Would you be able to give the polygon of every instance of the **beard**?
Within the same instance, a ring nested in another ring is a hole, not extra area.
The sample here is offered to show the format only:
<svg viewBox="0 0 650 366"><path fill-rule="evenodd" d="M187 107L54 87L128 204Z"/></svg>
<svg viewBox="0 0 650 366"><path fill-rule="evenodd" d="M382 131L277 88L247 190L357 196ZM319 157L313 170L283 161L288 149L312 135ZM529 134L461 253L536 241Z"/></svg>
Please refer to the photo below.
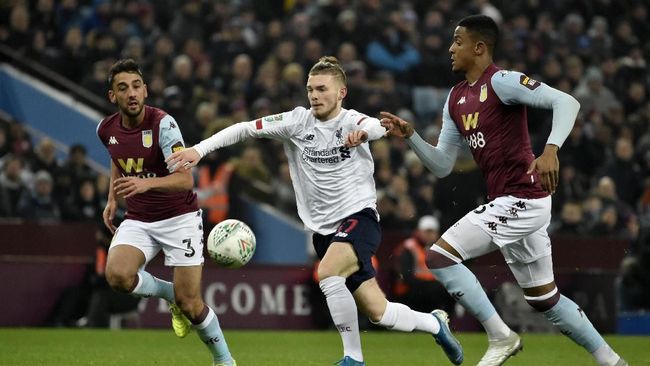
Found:
<svg viewBox="0 0 650 366"><path fill-rule="evenodd" d="M312 108L312 113L316 119L320 120L324 120L325 119L335 110L336 106L335 104L334 106L326 110L321 108L319 112L318 112Z"/></svg>
<svg viewBox="0 0 650 366"><path fill-rule="evenodd" d="M124 107L126 108L122 108L122 113L123 113L129 117L133 118L136 117L142 112L143 108L143 104L138 103L138 106L135 111L131 109L130 109L128 104Z"/></svg>

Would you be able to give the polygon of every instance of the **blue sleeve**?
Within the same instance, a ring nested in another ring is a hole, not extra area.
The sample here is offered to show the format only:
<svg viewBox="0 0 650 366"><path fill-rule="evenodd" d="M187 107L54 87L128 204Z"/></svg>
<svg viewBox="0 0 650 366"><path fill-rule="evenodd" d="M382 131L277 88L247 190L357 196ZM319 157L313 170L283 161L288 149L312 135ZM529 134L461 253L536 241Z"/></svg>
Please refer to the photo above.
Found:
<svg viewBox="0 0 650 366"><path fill-rule="evenodd" d="M503 103L507 105L521 104L533 107L553 110L552 129L548 139L547 144L553 144L561 147L572 129L576 119L580 106L577 100L570 95L531 78L522 73L514 71L499 71L493 75L491 81L492 87L496 94Z"/></svg>
<svg viewBox="0 0 650 366"><path fill-rule="evenodd" d="M181 150L185 147L184 141L178 124L171 115L167 115L160 121L159 130L159 146L163 153L165 159L174 152Z"/></svg>
<svg viewBox="0 0 650 366"><path fill-rule="evenodd" d="M459 150L462 146L463 137L458 130L448 111L448 107L450 91L443 109L441 134L440 132L437 146L433 146L424 140L415 132L407 141L408 144L420 159L425 167L427 167L436 177L443 177L449 175L455 163Z"/></svg>

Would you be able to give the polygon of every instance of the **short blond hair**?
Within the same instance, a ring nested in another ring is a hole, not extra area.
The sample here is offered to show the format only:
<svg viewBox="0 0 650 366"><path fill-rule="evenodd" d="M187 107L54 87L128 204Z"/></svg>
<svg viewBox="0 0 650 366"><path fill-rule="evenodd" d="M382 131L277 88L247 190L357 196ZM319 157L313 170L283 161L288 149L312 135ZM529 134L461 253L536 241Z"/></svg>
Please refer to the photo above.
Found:
<svg viewBox="0 0 650 366"><path fill-rule="evenodd" d="M322 56L319 60L311 69L309 72L309 75L332 75L339 79L343 84L343 85L347 85L347 79L346 75L337 58L333 56Z"/></svg>

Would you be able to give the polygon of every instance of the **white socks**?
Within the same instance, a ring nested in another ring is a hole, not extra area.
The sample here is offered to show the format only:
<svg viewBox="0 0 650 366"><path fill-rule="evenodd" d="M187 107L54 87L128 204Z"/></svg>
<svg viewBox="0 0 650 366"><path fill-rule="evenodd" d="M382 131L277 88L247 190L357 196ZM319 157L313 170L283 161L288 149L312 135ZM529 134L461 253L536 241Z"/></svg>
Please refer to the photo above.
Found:
<svg viewBox="0 0 650 366"><path fill-rule="evenodd" d="M387 302L386 309L380 321L376 323L389 329L398 331L409 332L416 330L433 334L437 334L440 329L440 324L432 314L419 312L414 311L404 304L391 302Z"/></svg>
<svg viewBox="0 0 650 366"><path fill-rule="evenodd" d="M485 330L488 336L488 340L496 340L503 339L509 336L511 331L509 327L505 324L499 314L495 312L494 314L487 319L481 323Z"/></svg>
<svg viewBox="0 0 650 366"><path fill-rule="evenodd" d="M592 354L595 359L599 365L604 366L614 366L619 361L620 357L608 344L604 344L604 345L595 350Z"/></svg>
<svg viewBox="0 0 650 366"><path fill-rule="evenodd" d="M319 285L326 298L330 313L334 323L341 336L344 352L344 356L349 356L357 361L363 361L359 331L357 307L353 297L345 284L345 278L340 276L332 276L320 281Z"/></svg>

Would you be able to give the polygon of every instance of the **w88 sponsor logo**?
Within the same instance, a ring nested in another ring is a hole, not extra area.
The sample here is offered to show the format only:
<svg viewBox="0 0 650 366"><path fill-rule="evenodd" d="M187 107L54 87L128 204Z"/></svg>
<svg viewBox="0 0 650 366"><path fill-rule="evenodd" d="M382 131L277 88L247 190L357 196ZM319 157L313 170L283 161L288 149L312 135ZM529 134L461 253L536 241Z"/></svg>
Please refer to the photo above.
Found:
<svg viewBox="0 0 650 366"><path fill-rule="evenodd" d="M471 149L475 149L484 147L486 145L486 141L482 132L476 132L472 134L465 137L466 140Z"/></svg>

